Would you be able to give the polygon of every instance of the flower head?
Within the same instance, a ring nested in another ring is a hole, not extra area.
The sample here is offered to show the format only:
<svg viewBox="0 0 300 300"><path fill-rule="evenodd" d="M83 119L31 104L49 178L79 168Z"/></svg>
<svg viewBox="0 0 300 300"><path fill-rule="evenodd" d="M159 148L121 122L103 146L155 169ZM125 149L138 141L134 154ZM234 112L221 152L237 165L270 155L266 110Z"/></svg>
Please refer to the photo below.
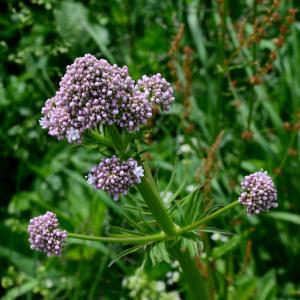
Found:
<svg viewBox="0 0 300 300"><path fill-rule="evenodd" d="M162 77L160 73L149 77L145 75L140 79L138 81L136 85L137 90L138 90L145 94L147 98L153 105L160 105L163 111L167 111L170 109L170 105L174 102L175 99L173 94L173 90L170 84Z"/></svg>
<svg viewBox="0 0 300 300"><path fill-rule="evenodd" d="M268 211L272 208L276 208L278 206L277 199L277 192L274 186L272 179L268 176L266 171L259 171L245 177L241 184L241 193L239 198L239 202L246 206L248 215L258 214L262 212Z"/></svg>
<svg viewBox="0 0 300 300"><path fill-rule="evenodd" d="M80 143L84 130L94 128L99 124L110 125L115 124L129 131L136 131L149 120L152 114L152 106L156 104L160 105L163 110L168 110L170 105L174 101L173 92L170 84L159 74L149 77L145 76L135 84L134 80L129 76L127 66L119 67L116 65L111 65L104 59L99 60L91 54L87 54L84 56L76 59L73 64L69 65L59 84L59 89L53 97L47 100L42 110L42 117L40 121L41 128L48 129L49 134L56 137L60 140L66 138L69 143Z"/></svg>
<svg viewBox="0 0 300 300"><path fill-rule="evenodd" d="M114 123L131 131L136 130L150 118L151 114L151 106L144 95L138 95L135 88L135 83L129 75L127 67L119 67L116 65L111 65L104 59L99 60L90 54L87 54L83 57L77 58L74 63L68 66L65 74L61 80L59 86L60 86L54 97L47 100L42 111L43 116L40 121L41 126L48 130L49 134L55 136L60 140L66 138L69 143L75 142L80 143L82 134L86 129L93 128L99 124L110 125Z"/></svg>
<svg viewBox="0 0 300 300"><path fill-rule="evenodd" d="M60 256L65 241L67 236L67 232L63 230L59 229L59 223L57 218L55 214L49 211L42 215L31 219L28 227L29 239L30 244L32 249L44 252L49 256L55 255Z"/></svg>
<svg viewBox="0 0 300 300"><path fill-rule="evenodd" d="M126 195L130 187L141 182L141 178L144 174L143 168L137 164L137 163L134 159L130 158L126 161L122 161L115 156L103 159L98 166L93 167L88 175L88 183L94 186L95 188L103 190L110 194L115 200L119 199L120 195Z"/></svg>

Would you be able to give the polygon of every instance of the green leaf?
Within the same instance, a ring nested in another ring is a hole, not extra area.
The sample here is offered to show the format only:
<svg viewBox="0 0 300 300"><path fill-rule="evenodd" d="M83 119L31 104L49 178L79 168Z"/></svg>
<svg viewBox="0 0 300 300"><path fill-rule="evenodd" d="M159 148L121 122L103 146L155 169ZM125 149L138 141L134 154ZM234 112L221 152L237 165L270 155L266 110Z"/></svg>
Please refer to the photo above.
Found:
<svg viewBox="0 0 300 300"><path fill-rule="evenodd" d="M257 294L257 300L266 300L277 299L273 297L272 296L272 292L273 294L276 288L276 279L274 270L272 269L265 274L263 278L260 279Z"/></svg>
<svg viewBox="0 0 300 300"><path fill-rule="evenodd" d="M5 300L12 300L18 298L34 289L34 287L38 286L39 283L38 280L32 279L32 280L11 289L0 299Z"/></svg>
<svg viewBox="0 0 300 300"><path fill-rule="evenodd" d="M182 238L181 239L181 251L184 252L187 250L189 251L189 252L192 257L199 256L201 253L203 249L203 243L200 239L192 238L188 238L184 237Z"/></svg>
<svg viewBox="0 0 300 300"><path fill-rule="evenodd" d="M145 248L145 245L138 245L134 246L130 248L123 251L113 258L113 259L109 264L108 266L110 267L112 265L121 258L127 255L138 251L143 248Z"/></svg>
<svg viewBox="0 0 300 300"><path fill-rule="evenodd" d="M252 277L248 278L247 279L240 283L241 282L236 283L237 287L236 286L236 291L234 290L230 290L234 292L229 292L228 299L231 300L237 300L235 299L244 300L248 300L253 299L253 296L257 287L257 279Z"/></svg>
<svg viewBox="0 0 300 300"><path fill-rule="evenodd" d="M282 212L272 212L268 214L267 215L267 216L278 220L289 222L293 223L297 225L300 225L300 215L292 214L294 213Z"/></svg>
<svg viewBox="0 0 300 300"><path fill-rule="evenodd" d="M242 240L243 236L241 235L235 235L224 244L220 246L214 248L212 252L212 257L217 258L219 258L232 251L239 245Z"/></svg>
<svg viewBox="0 0 300 300"><path fill-rule="evenodd" d="M59 9L55 9L55 21L58 33L66 42L74 46L79 46L80 44L85 45L90 38L87 34L83 26L87 19L87 11L84 5L77 3L69 1L64 1L60 4ZM80 37L80 39L77 38Z"/></svg>
<svg viewBox="0 0 300 300"><path fill-rule="evenodd" d="M150 258L152 262L153 266L154 265L157 263L164 261L168 263L170 263L170 257L168 251L167 251L165 242L157 242L159 243L155 243L152 247L151 245L150 254Z"/></svg>
<svg viewBox="0 0 300 300"><path fill-rule="evenodd" d="M16 251L11 250L4 247L0 246L0 257L4 257L16 266L21 270L26 270L27 273L29 273L33 274L35 269L35 262L34 260L23 255Z"/></svg>

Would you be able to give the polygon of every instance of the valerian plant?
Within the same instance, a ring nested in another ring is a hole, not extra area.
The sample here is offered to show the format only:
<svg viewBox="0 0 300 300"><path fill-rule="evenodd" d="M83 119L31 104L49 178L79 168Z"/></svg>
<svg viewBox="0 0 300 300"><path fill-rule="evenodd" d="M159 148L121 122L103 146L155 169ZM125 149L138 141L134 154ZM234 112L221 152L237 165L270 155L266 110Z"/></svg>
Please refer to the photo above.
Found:
<svg viewBox="0 0 300 300"><path fill-rule="evenodd" d="M43 116L40 121L41 126L59 140L65 139L69 142L84 146L86 138L103 157L99 164L92 167L87 176L87 183L108 193L113 200L127 201L134 214L129 215L124 212L124 216L134 228L118 228L119 233L106 236L96 236L67 232L61 229L56 214L48 212L31 220L28 228L30 245L32 249L44 252L48 255L61 255L66 239L80 239L111 243L120 243L132 245L116 257L113 262L125 255L143 249L153 263L164 261L170 264L174 259L178 261L183 275L189 287L190 299L208 299L208 292L194 257L200 256L203 246L199 233L200 225L202 231L209 230L205 225L225 212L240 204L246 205L248 214L258 214L277 207L277 194L272 179L262 170L245 177L241 185L241 193L239 199L217 210L203 211L201 204L201 187L197 188L189 195L184 198L165 206L156 182L145 158L141 139L155 107L160 107L162 111L168 111L175 99L171 85L159 74L150 77L145 75L136 82L129 76L127 68L109 64L106 60L88 54L78 59L68 67L59 85L59 89L53 97L47 100L42 112ZM127 195L135 187L139 193Z"/></svg>

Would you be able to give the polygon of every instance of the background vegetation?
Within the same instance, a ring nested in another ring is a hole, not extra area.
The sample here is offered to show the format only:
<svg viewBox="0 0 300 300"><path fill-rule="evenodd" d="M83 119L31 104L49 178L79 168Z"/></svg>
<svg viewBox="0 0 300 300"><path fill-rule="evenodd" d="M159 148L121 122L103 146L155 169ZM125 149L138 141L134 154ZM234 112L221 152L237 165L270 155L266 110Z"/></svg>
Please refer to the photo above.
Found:
<svg viewBox="0 0 300 300"><path fill-rule="evenodd" d="M217 220L212 226L226 230L234 235L203 234L204 248L202 257L197 260L208 285L211 299L298 299L300 295L300 242L299 238L300 210L299 193L300 163L300 26L296 12L299 1L262 0L258 1L196 1L147 0L75 1L41 0L19 1L1 1L0 30L0 121L0 186L1 192L0 215L0 273L3 299L162 299L162 295L172 298L171 291L177 291L182 299L186 299L185 285L178 277L178 268L175 263L171 268L162 263L153 268L147 262L142 270L136 270L142 263L142 253L130 255L107 267L112 258L122 250L122 246L97 243L69 242L61 258L48 258L29 249L26 230L29 218L51 210L57 214L63 227L74 232L102 235L107 233L111 225L126 227L126 222L121 216L124 201L115 203L104 194L93 190L85 181L84 174L101 158L90 149L84 149L54 140L37 124L44 101L55 93L66 66L79 56L90 53L121 65L127 65L135 80L143 74L160 73L172 83L176 91L176 101L170 113L155 117L152 128L145 138L153 168L157 168L161 191L165 190L170 177L173 172L172 190L177 198L187 195L197 184L202 186L206 207L225 204L238 198L240 180L245 174L264 168L274 178L279 194L279 208L274 212L257 217L248 217L241 207ZM171 195L164 193L166 204ZM148 298L142 298L145 291L149 292ZM137 273L137 280L130 276Z"/></svg>

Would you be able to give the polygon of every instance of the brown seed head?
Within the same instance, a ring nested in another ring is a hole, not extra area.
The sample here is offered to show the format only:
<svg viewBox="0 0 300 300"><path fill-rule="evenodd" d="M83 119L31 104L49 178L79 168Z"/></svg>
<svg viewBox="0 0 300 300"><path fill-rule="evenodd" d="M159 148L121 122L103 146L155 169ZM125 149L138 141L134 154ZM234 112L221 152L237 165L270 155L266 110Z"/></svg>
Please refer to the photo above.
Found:
<svg viewBox="0 0 300 300"><path fill-rule="evenodd" d="M241 136L242 138L243 139L248 141L253 139L253 132L248 130L247 130L243 132Z"/></svg>
<svg viewBox="0 0 300 300"><path fill-rule="evenodd" d="M279 37L274 39L274 43L277 47L281 47L284 43L285 39L281 34Z"/></svg>
<svg viewBox="0 0 300 300"><path fill-rule="evenodd" d="M286 121L286 122L283 123L283 127L286 131L290 131L291 129L291 124L290 123Z"/></svg>
<svg viewBox="0 0 300 300"><path fill-rule="evenodd" d="M296 16L298 9L294 8L290 8L288 11L289 14L294 17Z"/></svg>
<svg viewBox="0 0 300 300"><path fill-rule="evenodd" d="M297 156L297 150L294 148L289 148L288 151L288 155L293 157Z"/></svg>
<svg viewBox="0 0 300 300"><path fill-rule="evenodd" d="M274 51L273 50L270 54L270 59L274 61L275 59L276 61L277 55L275 51Z"/></svg>
<svg viewBox="0 0 300 300"><path fill-rule="evenodd" d="M288 30L287 26L285 25L281 25L280 27L280 31L282 35L283 35L287 34Z"/></svg>
<svg viewBox="0 0 300 300"><path fill-rule="evenodd" d="M280 21L281 17L279 13L276 11L272 14L271 18L273 22L277 22Z"/></svg>
<svg viewBox="0 0 300 300"><path fill-rule="evenodd" d="M259 75L255 75L251 77L250 80L249 79L251 85L258 85L262 83L262 81L261 77L257 76Z"/></svg>

